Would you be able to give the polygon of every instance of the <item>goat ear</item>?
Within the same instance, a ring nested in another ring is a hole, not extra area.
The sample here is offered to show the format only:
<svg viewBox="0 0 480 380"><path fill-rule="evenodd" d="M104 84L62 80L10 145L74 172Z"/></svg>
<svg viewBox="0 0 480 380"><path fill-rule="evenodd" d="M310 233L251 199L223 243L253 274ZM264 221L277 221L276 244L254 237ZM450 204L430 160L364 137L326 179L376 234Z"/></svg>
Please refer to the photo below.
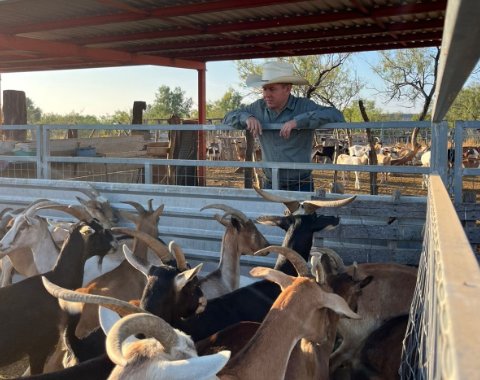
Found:
<svg viewBox="0 0 480 380"><path fill-rule="evenodd" d="M194 378L198 380L204 380L216 378L215 376L225 365L230 358L231 352L229 351L221 351L215 354L190 358L182 360L164 361L156 361L153 368L151 368L153 374L157 373L161 374L161 377L167 379L172 378L191 378L193 373L195 374Z"/></svg>
<svg viewBox="0 0 480 380"><path fill-rule="evenodd" d="M284 273L270 268L262 267L256 267L250 270L250 274L254 277L260 277L276 283L280 286L283 291L286 288L291 285L296 277L289 276Z"/></svg>
<svg viewBox="0 0 480 380"><path fill-rule="evenodd" d="M328 293L324 292L323 301L323 306L332 310L338 314L352 319L361 319L361 316L352 311L344 299L338 295L333 293Z"/></svg>
<svg viewBox="0 0 480 380"><path fill-rule="evenodd" d="M87 203L88 201L81 198L77 196L76 197L76 198L80 204L86 207L87 205Z"/></svg>
<svg viewBox="0 0 480 380"><path fill-rule="evenodd" d="M196 276L197 276L203 265L203 262L192 269L187 270L178 274L175 278L175 286L177 290L178 291L179 291L190 281Z"/></svg>

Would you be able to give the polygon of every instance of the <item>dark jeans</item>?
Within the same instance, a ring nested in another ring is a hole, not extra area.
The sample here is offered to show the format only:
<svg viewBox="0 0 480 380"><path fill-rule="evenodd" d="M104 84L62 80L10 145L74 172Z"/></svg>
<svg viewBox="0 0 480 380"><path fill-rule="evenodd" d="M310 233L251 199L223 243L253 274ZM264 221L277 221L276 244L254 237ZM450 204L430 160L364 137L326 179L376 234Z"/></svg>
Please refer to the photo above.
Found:
<svg viewBox="0 0 480 380"><path fill-rule="evenodd" d="M299 180L292 180L288 182L279 184L279 190L295 191L312 192L314 191L314 186L313 181L311 177L309 177ZM262 178L262 189L272 189L272 182L267 178Z"/></svg>

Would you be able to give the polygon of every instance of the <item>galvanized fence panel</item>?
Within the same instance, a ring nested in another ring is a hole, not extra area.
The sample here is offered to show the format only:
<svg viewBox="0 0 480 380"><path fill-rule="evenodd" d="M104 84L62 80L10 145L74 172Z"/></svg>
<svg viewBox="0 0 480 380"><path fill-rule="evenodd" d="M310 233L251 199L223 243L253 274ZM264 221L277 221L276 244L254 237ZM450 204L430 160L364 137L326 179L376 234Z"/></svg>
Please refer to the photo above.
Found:
<svg viewBox="0 0 480 380"><path fill-rule="evenodd" d="M480 327L478 323L478 313L480 309L480 269L444 185L437 175L430 175L429 186L427 221L422 254L420 262L416 289L411 309L403 351L400 373L402 379L477 379L480 373L480 363L478 359L480 343Z"/></svg>

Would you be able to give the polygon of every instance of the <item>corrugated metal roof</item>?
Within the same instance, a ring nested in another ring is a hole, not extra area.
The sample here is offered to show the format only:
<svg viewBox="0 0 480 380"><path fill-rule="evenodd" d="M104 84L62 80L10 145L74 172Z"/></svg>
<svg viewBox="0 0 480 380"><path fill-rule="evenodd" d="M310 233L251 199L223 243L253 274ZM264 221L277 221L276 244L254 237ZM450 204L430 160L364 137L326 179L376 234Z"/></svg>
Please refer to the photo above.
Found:
<svg viewBox="0 0 480 380"><path fill-rule="evenodd" d="M314 1L270 0L215 1L211 0L169 1L112 0L106 1L84 0L77 2L68 2L61 0L7 0L0 2L0 72L33 71L82 67L95 67L149 64L191 68L202 68L207 61L317 54L431 46L439 46L441 42L447 0L320 0Z"/></svg>

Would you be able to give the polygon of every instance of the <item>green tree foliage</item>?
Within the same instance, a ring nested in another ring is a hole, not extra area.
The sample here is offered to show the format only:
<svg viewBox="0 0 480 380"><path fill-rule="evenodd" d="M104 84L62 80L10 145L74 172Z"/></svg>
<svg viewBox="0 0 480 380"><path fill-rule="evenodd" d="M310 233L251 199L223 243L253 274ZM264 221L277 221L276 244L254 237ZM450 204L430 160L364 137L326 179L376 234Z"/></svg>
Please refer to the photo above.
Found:
<svg viewBox="0 0 480 380"><path fill-rule="evenodd" d="M242 101L243 97L239 92L230 87L225 93L222 98L218 100L207 104L207 118L223 118L226 113L242 106Z"/></svg>
<svg viewBox="0 0 480 380"><path fill-rule="evenodd" d="M295 57L290 57L279 59L290 63L294 66L294 70L296 74L308 80L309 85L301 86L293 86L293 92L295 95L310 98L320 104L331 106L344 110L359 93L364 86L364 84L357 76L355 72L348 67L350 54L327 54L325 55L318 55ZM237 62L237 68L240 77L244 83L247 76L251 74L261 74L261 67L265 61L242 60ZM256 90L252 89L250 93L260 95L260 89Z"/></svg>
<svg viewBox="0 0 480 380"><path fill-rule="evenodd" d="M464 120L480 120L480 83L475 83L461 90L457 96L449 111L447 115L447 121Z"/></svg>
<svg viewBox="0 0 480 380"><path fill-rule="evenodd" d="M64 115L53 113L47 113L42 115L40 122L43 124L58 124L73 125L96 124L100 124L100 120L96 116L92 115L82 115L73 111Z"/></svg>
<svg viewBox="0 0 480 380"><path fill-rule="evenodd" d="M155 99L152 105L147 105L147 109L144 116L149 119L162 118L168 118L174 114L180 117L189 117L193 103L193 99L185 97L185 92L180 87L176 87L172 90L169 86L162 85L155 94Z"/></svg>
<svg viewBox="0 0 480 380"><path fill-rule="evenodd" d="M388 115L383 113L382 110L377 108L374 101L367 100L363 102L366 111L369 117L371 122L386 121L389 119ZM362 122L364 121L360 112L358 104L354 103L353 104L345 108L343 112L346 122Z"/></svg>
<svg viewBox="0 0 480 380"><path fill-rule="evenodd" d="M30 124L38 124L42 118L42 110L34 104L34 103L30 98L26 97L27 117L27 123Z"/></svg>
<svg viewBox="0 0 480 380"><path fill-rule="evenodd" d="M132 111L129 112L117 110L118 111L115 111L113 115L108 115L100 116L100 122L103 124L131 124L132 122Z"/></svg>

